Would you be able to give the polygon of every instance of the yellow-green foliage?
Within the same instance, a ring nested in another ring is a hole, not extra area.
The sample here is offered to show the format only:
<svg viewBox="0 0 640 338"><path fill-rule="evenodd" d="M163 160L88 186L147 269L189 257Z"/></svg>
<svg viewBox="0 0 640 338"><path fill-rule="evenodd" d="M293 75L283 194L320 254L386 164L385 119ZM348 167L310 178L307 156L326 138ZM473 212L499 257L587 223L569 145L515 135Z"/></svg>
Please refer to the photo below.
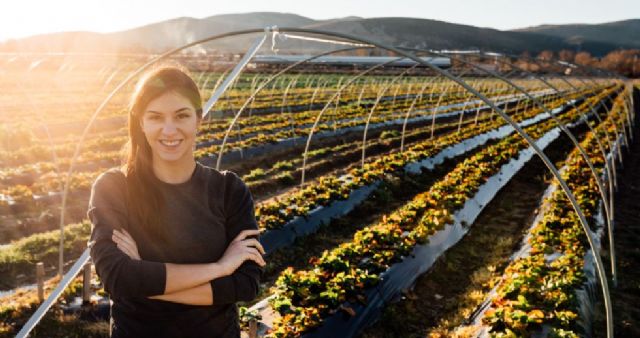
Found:
<svg viewBox="0 0 640 338"><path fill-rule="evenodd" d="M33 273L35 263L40 262L47 264L52 264L57 263L60 234L59 230L55 230L36 234L11 242L10 246L0 248L0 278L9 280L12 275ZM91 224L87 219L79 223L72 224L65 226L64 245L64 250L66 257L70 258L77 257L84 251L91 231Z"/></svg>

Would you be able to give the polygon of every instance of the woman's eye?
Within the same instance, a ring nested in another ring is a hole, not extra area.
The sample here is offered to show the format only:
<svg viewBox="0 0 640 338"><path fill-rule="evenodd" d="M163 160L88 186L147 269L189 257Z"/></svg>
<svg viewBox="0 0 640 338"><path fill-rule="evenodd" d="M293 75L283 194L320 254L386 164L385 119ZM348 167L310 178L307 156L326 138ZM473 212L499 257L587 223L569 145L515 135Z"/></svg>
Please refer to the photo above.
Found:
<svg viewBox="0 0 640 338"><path fill-rule="evenodd" d="M189 117L191 115L185 114L181 114L180 113L179 118L184 119Z"/></svg>

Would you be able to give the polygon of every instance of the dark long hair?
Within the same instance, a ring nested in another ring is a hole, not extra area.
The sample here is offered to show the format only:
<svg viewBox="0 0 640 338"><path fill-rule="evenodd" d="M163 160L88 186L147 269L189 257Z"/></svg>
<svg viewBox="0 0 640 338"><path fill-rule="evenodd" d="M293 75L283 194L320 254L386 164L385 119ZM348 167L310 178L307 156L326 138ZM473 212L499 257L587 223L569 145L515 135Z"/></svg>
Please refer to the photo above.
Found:
<svg viewBox="0 0 640 338"><path fill-rule="evenodd" d="M165 204L165 198L154 180L156 179L152 164L152 149L147 141L140 123L146 108L150 101L168 92L172 91L188 99L195 109L198 119L202 118L202 100L197 86L186 70L178 66L172 65L166 65L152 69L142 76L137 83L129 104L128 123L128 141L123 150L123 169L126 174L128 191L129 207L137 226L161 244L166 243L169 237L166 227L162 226L163 212Z"/></svg>

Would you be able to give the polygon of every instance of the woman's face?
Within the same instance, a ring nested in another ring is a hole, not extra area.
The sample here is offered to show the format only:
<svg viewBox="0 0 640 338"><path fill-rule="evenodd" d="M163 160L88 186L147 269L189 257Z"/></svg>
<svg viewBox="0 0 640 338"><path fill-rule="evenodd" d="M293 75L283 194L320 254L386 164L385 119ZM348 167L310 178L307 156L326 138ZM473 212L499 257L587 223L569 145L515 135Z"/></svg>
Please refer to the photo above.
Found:
<svg viewBox="0 0 640 338"><path fill-rule="evenodd" d="M149 103L144 111L140 122L147 141L151 147L153 153L154 161L160 160L169 162L178 161L186 161L192 159L197 130L201 121L196 114L195 108L189 100L176 92L171 91L165 93L149 102Z"/></svg>

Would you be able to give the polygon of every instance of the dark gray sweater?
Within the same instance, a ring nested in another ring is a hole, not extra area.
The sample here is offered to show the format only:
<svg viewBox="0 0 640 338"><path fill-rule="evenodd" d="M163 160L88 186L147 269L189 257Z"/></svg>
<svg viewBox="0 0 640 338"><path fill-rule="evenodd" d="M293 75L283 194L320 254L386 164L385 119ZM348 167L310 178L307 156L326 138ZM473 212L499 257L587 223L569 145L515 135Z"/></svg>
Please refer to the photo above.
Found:
<svg viewBox="0 0 640 338"><path fill-rule="evenodd" d="M87 214L93 225L89 245L92 260L106 291L110 294L113 304L111 311L112 321L112 337L240 337L237 303L254 299L258 291L263 268L253 261L245 261L233 274L210 281L215 304L208 306L191 305L146 298L164 293L166 278L165 263L189 264L194 263L211 263L220 259L229 244L242 229L259 229L255 218L253 198L245 183L232 171L219 171L198 163L190 179L182 184L170 184L153 177L163 191L167 205L164 226L169 227L171 242L164 245L158 245L139 227L133 222L129 212L126 197L126 181L123 173L117 168L111 168L100 175L93 185ZM132 259L119 249L111 238L113 229L125 228L135 240L141 260Z"/></svg>

